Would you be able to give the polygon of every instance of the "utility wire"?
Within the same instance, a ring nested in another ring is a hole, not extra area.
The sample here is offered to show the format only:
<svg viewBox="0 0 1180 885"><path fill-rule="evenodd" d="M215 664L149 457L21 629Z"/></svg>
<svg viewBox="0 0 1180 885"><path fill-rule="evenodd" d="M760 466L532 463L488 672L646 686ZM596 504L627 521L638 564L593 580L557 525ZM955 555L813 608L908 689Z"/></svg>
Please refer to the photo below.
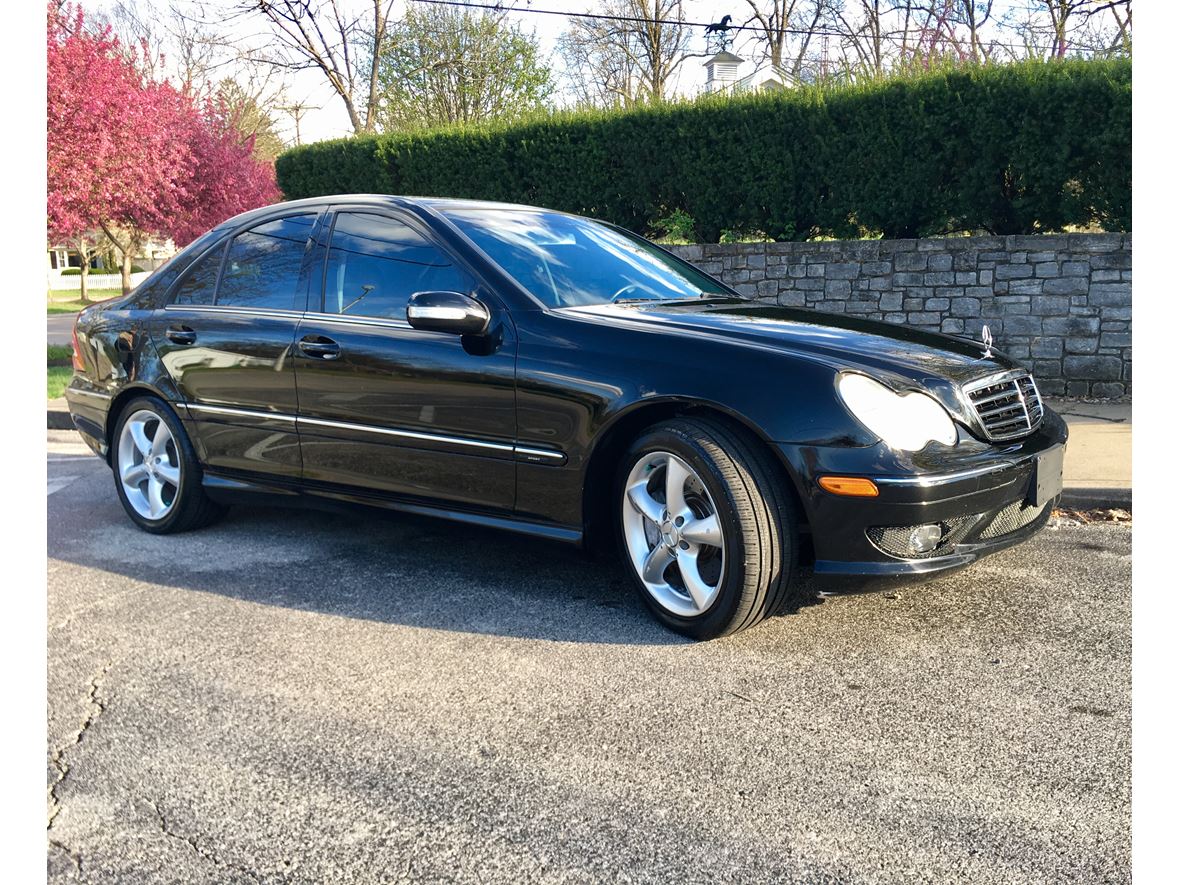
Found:
<svg viewBox="0 0 1180 885"><path fill-rule="evenodd" d="M603 13L575 12L556 10L518 7L499 3L479 3L466 0L410 0L416 3L431 5L478 9L504 13L547 15L628 23L677 25L691 27L708 27L713 23L671 19L661 19ZM828 36L852 39L859 35L843 31L819 28L814 29L776 28L777 32L794 35ZM906 36L897 36L898 32L883 32L879 38L901 45L916 43L922 34L920 28ZM1025 44L1002 43L989 40L981 41L983 45L1027 52L1031 48ZM756 25L730 25L727 31L747 31L765 34L765 29ZM1073 45L1068 48L1078 51L1101 52L1109 48Z"/></svg>

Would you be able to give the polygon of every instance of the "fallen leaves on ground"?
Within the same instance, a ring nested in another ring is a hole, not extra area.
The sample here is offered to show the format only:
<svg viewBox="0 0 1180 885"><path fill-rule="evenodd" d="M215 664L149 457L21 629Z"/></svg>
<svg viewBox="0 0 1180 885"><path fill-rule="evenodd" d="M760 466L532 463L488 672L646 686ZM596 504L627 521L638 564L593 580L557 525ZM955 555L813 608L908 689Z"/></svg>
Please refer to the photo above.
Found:
<svg viewBox="0 0 1180 885"><path fill-rule="evenodd" d="M1132 515L1130 511L1119 508L1079 510L1067 508L1058 508L1053 511L1053 517L1067 525L1084 525L1099 522L1111 522L1130 525L1132 521Z"/></svg>

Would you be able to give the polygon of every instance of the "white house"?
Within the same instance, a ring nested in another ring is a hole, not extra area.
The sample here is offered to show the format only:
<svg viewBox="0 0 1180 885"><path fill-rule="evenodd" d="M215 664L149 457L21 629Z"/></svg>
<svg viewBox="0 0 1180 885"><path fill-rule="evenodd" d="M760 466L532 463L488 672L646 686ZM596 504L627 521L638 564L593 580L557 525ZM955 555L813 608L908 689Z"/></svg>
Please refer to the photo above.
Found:
<svg viewBox="0 0 1180 885"><path fill-rule="evenodd" d="M788 75L769 64L762 65L743 75L740 69L746 64L743 59L727 50L723 50L707 59L705 63L706 75L705 92L710 93L726 91L734 93L749 93L791 88L795 83Z"/></svg>
<svg viewBox="0 0 1180 885"><path fill-rule="evenodd" d="M69 268L79 268L82 263L81 256L74 243L50 243L47 248L47 275L50 288L75 288L79 285L77 277L66 275L64 279L62 273ZM143 245L133 260L134 265L142 268L146 272L150 272L164 263L178 250L170 239L158 240L150 237ZM101 258L97 252L91 255L91 274L120 274L120 267L105 268L101 267ZM91 242L98 242L102 238L96 233L90 237Z"/></svg>

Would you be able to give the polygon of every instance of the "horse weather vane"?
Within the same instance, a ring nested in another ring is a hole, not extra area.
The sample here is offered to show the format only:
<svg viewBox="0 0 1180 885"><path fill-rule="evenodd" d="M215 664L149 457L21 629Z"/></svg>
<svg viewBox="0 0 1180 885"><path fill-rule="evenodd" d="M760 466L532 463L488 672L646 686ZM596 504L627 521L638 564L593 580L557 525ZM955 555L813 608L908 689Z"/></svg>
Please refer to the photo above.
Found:
<svg viewBox="0 0 1180 885"><path fill-rule="evenodd" d="M732 16L726 14L721 20L708 25L705 30L706 46L709 53L714 55L728 50L732 40L730 32Z"/></svg>

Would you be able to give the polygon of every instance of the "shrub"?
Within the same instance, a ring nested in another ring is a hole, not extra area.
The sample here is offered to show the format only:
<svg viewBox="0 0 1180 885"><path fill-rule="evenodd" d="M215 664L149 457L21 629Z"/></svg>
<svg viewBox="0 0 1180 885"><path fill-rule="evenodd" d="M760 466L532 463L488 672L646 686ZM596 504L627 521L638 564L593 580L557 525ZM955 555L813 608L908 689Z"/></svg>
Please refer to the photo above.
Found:
<svg viewBox="0 0 1180 885"><path fill-rule="evenodd" d="M92 275L116 275L121 274L121 268L91 268L89 272ZM81 276L81 268L75 267L70 267L62 270L60 276ZM140 273L144 272L144 268L133 264L131 268L131 273Z"/></svg>
<svg viewBox="0 0 1180 885"><path fill-rule="evenodd" d="M451 196L534 204L605 219L638 231L682 237L688 217L696 239L706 241L753 232L775 240L866 236L911 237L981 230L999 234L1057 231L1074 226L1129 230L1131 201L1131 66L1128 60L1060 60L956 68L854 86L808 87L749 96L717 96L622 111L561 112L517 123L352 138L294 148L277 158L278 181L287 198L358 192Z"/></svg>

